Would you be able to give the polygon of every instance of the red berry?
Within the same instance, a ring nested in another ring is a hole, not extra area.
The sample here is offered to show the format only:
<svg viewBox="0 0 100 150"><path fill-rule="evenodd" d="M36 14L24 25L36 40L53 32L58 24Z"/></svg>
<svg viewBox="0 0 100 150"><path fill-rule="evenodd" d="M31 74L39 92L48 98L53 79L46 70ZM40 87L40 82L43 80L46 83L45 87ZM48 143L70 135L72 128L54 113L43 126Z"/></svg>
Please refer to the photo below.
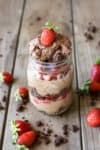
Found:
<svg viewBox="0 0 100 150"><path fill-rule="evenodd" d="M15 134L18 135L16 134L21 135L26 132L31 130L31 128L30 124L22 120L14 120L11 122L12 132L15 136Z"/></svg>
<svg viewBox="0 0 100 150"><path fill-rule="evenodd" d="M8 72L2 72L0 75L0 81L5 82L7 84L12 82L13 80L13 76Z"/></svg>
<svg viewBox="0 0 100 150"><path fill-rule="evenodd" d="M100 82L100 64L95 64L92 66L91 73L91 80L93 81Z"/></svg>
<svg viewBox="0 0 100 150"><path fill-rule="evenodd" d="M28 89L24 87L20 87L18 90L19 94L23 97L27 97L28 95Z"/></svg>
<svg viewBox="0 0 100 150"><path fill-rule="evenodd" d="M40 39L42 45L43 44L45 46L50 46L52 44L56 37L56 34L53 29L49 29L45 28L42 32Z"/></svg>
<svg viewBox="0 0 100 150"><path fill-rule="evenodd" d="M17 144L28 146L31 146L34 142L36 138L36 134L35 131L30 131L28 132L27 132L18 137L17 142Z"/></svg>
<svg viewBox="0 0 100 150"><path fill-rule="evenodd" d="M100 126L100 108L94 108L90 110L87 115L86 119L89 126L95 127Z"/></svg>

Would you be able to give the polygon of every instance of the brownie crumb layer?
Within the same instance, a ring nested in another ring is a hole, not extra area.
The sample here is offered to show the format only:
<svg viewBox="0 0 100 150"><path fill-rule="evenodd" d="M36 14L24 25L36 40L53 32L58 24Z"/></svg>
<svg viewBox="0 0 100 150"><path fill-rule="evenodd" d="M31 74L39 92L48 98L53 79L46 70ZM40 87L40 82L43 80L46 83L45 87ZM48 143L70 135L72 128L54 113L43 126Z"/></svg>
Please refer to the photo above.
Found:
<svg viewBox="0 0 100 150"><path fill-rule="evenodd" d="M71 43L68 37L65 37L65 36L61 34L57 34L56 39L53 43L52 45L47 47L42 45L40 41L40 36L39 36L31 41L29 45L29 50L32 57L38 60L45 62L54 62L61 61L65 59L68 59L72 52L71 45Z"/></svg>

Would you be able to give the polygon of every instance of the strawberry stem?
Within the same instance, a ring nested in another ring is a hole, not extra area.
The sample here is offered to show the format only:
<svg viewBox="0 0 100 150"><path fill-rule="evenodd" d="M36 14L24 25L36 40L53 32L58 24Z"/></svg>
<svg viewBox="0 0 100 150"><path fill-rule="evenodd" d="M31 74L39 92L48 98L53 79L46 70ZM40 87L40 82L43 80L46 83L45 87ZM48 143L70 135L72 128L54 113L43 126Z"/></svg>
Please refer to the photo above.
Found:
<svg viewBox="0 0 100 150"><path fill-rule="evenodd" d="M50 21L49 21L45 23L45 27L49 29L52 29L56 32L60 31L59 30L58 26L53 25Z"/></svg>
<svg viewBox="0 0 100 150"><path fill-rule="evenodd" d="M100 64L100 58L96 60L96 64Z"/></svg>
<svg viewBox="0 0 100 150"><path fill-rule="evenodd" d="M84 84L80 89L81 92L85 92L88 93L89 91L89 86L91 83L91 81L90 80L86 80Z"/></svg>

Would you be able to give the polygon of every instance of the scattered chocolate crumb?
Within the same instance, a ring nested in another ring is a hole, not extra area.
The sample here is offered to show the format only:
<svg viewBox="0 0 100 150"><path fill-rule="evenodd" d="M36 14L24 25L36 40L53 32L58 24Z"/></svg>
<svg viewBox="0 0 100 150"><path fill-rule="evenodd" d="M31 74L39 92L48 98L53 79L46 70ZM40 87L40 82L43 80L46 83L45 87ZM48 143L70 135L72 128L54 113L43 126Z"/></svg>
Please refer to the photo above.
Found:
<svg viewBox="0 0 100 150"><path fill-rule="evenodd" d="M24 120L25 118L23 115L22 119Z"/></svg>
<svg viewBox="0 0 100 150"><path fill-rule="evenodd" d="M0 102L0 110L4 110L5 108Z"/></svg>
<svg viewBox="0 0 100 150"><path fill-rule="evenodd" d="M16 113L16 116L18 116L18 113Z"/></svg>
<svg viewBox="0 0 100 150"><path fill-rule="evenodd" d="M96 33L97 31L97 27L93 25L91 25L88 27L88 31L92 33Z"/></svg>
<svg viewBox="0 0 100 150"><path fill-rule="evenodd" d="M51 142L50 138L46 137L44 141L46 145L50 144Z"/></svg>
<svg viewBox="0 0 100 150"><path fill-rule="evenodd" d="M17 106L16 104L16 110L17 112L21 112L26 108L22 105L18 104Z"/></svg>
<svg viewBox="0 0 100 150"><path fill-rule="evenodd" d="M2 39L4 38L0 38L0 41L4 40Z"/></svg>
<svg viewBox="0 0 100 150"><path fill-rule="evenodd" d="M76 125L72 125L72 129L73 127L72 131L75 132L79 131L79 127Z"/></svg>
<svg viewBox="0 0 100 150"><path fill-rule="evenodd" d="M55 139L54 144L55 142L55 146L59 146L63 144L68 142L68 139L67 139L63 137L58 135Z"/></svg>
<svg viewBox="0 0 100 150"><path fill-rule="evenodd" d="M84 35L85 36L87 40L93 40L95 38L92 36L93 35L87 32L85 32Z"/></svg>
<svg viewBox="0 0 100 150"><path fill-rule="evenodd" d="M28 122L30 121L26 119L23 121Z"/></svg>
<svg viewBox="0 0 100 150"><path fill-rule="evenodd" d="M45 134L49 136L52 134L53 130L49 128L48 128L46 129L45 130Z"/></svg>
<svg viewBox="0 0 100 150"><path fill-rule="evenodd" d="M98 45L100 48L100 41L98 41Z"/></svg>
<svg viewBox="0 0 100 150"><path fill-rule="evenodd" d="M36 20L39 21L41 21L43 19L39 16L37 16Z"/></svg>
<svg viewBox="0 0 100 150"><path fill-rule="evenodd" d="M4 94L2 101L5 102L7 101L7 98Z"/></svg>
<svg viewBox="0 0 100 150"><path fill-rule="evenodd" d="M66 123L63 127L63 134L67 136L68 136L69 133L68 129L68 125Z"/></svg>
<svg viewBox="0 0 100 150"><path fill-rule="evenodd" d="M2 53L1 55L0 53L0 57L3 57Z"/></svg>
<svg viewBox="0 0 100 150"><path fill-rule="evenodd" d="M12 32L10 31L6 32L9 34Z"/></svg>
<svg viewBox="0 0 100 150"><path fill-rule="evenodd" d="M44 126L44 123L42 121L38 120L37 122L36 120L36 125L39 127Z"/></svg>

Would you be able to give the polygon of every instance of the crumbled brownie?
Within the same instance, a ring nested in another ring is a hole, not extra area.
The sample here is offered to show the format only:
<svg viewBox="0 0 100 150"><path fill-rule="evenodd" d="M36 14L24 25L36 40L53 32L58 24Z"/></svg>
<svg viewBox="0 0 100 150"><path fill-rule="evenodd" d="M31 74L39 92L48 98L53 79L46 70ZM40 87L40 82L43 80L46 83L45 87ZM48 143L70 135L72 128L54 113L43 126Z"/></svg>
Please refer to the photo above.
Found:
<svg viewBox="0 0 100 150"><path fill-rule="evenodd" d="M86 38L86 40L93 40L94 38L92 34L87 32L85 32L84 35Z"/></svg>
<svg viewBox="0 0 100 150"><path fill-rule="evenodd" d="M0 110L4 110L5 108L2 104L1 102L0 104Z"/></svg>
<svg viewBox="0 0 100 150"><path fill-rule="evenodd" d="M53 130L49 128L45 128L45 134L49 136L52 134Z"/></svg>
<svg viewBox="0 0 100 150"><path fill-rule="evenodd" d="M0 41L4 40L2 39L4 38L0 38Z"/></svg>
<svg viewBox="0 0 100 150"><path fill-rule="evenodd" d="M2 101L5 102L7 101L7 98L4 94Z"/></svg>
<svg viewBox="0 0 100 150"><path fill-rule="evenodd" d="M100 48L100 41L98 41L98 45Z"/></svg>
<svg viewBox="0 0 100 150"><path fill-rule="evenodd" d="M51 141L49 137L46 137L44 141L46 145L50 144L51 142Z"/></svg>
<svg viewBox="0 0 100 150"><path fill-rule="evenodd" d="M36 20L39 21L41 21L43 19L39 16L37 16Z"/></svg>
<svg viewBox="0 0 100 150"><path fill-rule="evenodd" d="M38 120L37 122L36 120L36 126L39 127L44 126L44 123L42 121Z"/></svg>
<svg viewBox="0 0 100 150"><path fill-rule="evenodd" d="M16 107L16 111L18 112L22 112L25 108L23 105L19 104L17 104Z"/></svg>
<svg viewBox="0 0 100 150"><path fill-rule="evenodd" d="M88 31L92 33L96 33L97 31L97 27L93 25L91 25L88 27Z"/></svg>
<svg viewBox="0 0 100 150"><path fill-rule="evenodd" d="M63 134L67 136L68 136L69 133L68 129L68 125L66 123L63 127Z"/></svg>
<svg viewBox="0 0 100 150"><path fill-rule="evenodd" d="M65 138L61 136L57 135L54 142L55 144L55 146L59 146L63 144L68 142L68 139Z"/></svg>
<svg viewBox="0 0 100 150"><path fill-rule="evenodd" d="M0 53L0 57L3 57L2 53L1 55Z"/></svg>
<svg viewBox="0 0 100 150"><path fill-rule="evenodd" d="M79 127L76 125L72 125L72 131L75 132L79 131Z"/></svg>

